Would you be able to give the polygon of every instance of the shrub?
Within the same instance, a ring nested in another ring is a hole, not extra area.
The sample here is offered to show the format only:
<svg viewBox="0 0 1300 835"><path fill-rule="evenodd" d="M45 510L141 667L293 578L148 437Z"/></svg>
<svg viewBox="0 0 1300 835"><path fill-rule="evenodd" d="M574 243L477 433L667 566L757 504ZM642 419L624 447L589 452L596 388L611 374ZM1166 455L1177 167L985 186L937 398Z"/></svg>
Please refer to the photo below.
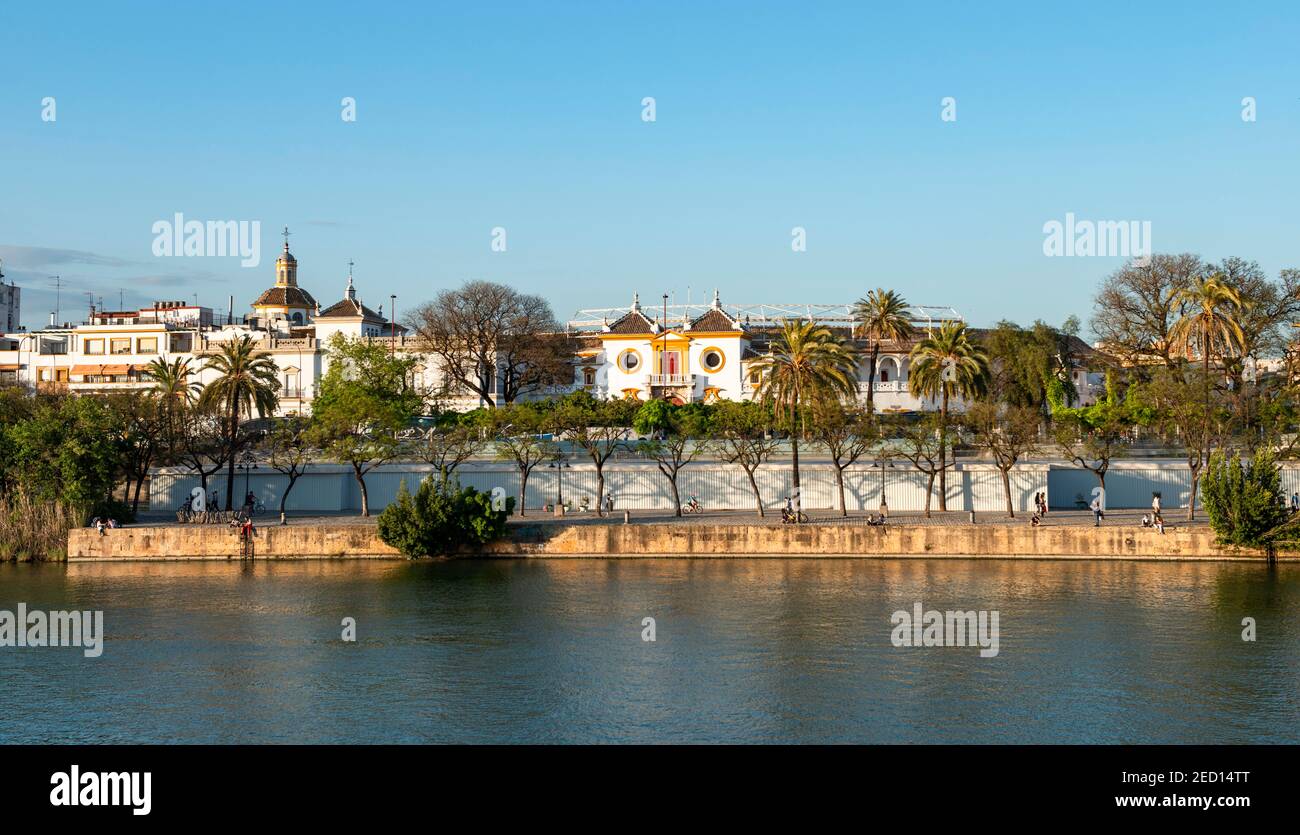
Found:
<svg viewBox="0 0 1300 835"><path fill-rule="evenodd" d="M444 483L432 478L426 478L413 497L402 480L396 499L379 514L377 533L384 542L410 558L453 554L466 545L479 545L504 537L506 530L506 519L510 510L509 501L505 510L493 510L490 495L468 487L462 488L454 480Z"/></svg>
<svg viewBox="0 0 1300 835"><path fill-rule="evenodd" d="M1265 535L1287 519L1280 487L1280 474L1271 453L1261 449L1250 461L1244 462L1237 456L1228 457L1221 451L1212 455L1203 478L1203 502L1218 541L1222 544L1257 546L1265 544Z"/></svg>

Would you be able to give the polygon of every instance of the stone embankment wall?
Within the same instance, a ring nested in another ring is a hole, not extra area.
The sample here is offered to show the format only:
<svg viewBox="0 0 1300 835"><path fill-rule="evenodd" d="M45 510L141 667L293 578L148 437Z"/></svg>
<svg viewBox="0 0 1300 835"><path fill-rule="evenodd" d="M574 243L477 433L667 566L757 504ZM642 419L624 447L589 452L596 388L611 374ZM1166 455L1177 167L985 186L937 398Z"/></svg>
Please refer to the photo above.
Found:
<svg viewBox="0 0 1300 835"><path fill-rule="evenodd" d="M1208 528L1173 529L1164 533L1128 526L1068 526L1033 528L1027 525L891 526L885 529L855 525L819 524L796 526L725 524L592 524L511 526L511 539L489 545L480 556L556 558L579 557L613 558L658 557L932 557L1262 560L1262 550L1219 548ZM168 559L240 559L242 546L237 531L219 526L144 526L114 529L102 537L89 528L69 532L69 560ZM259 528L254 545L257 559L336 558L392 558L400 555L380 541L372 524L318 524ZM1300 555L1281 554L1279 560L1298 560Z"/></svg>

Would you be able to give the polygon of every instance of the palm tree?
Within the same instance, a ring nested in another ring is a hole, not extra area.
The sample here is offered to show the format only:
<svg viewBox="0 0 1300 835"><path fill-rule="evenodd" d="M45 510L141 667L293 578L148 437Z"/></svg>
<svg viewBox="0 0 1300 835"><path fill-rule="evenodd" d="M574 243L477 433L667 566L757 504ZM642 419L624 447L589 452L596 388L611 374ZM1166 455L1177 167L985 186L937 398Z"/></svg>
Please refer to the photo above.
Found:
<svg viewBox="0 0 1300 835"><path fill-rule="evenodd" d="M154 394L161 399L166 417L167 441L169 450L173 448L177 432L177 409L190 405L197 399L201 386L196 382L190 382L191 371L189 358L177 357L170 362L160 357L153 360L146 368L145 375L154 381Z"/></svg>
<svg viewBox="0 0 1300 835"><path fill-rule="evenodd" d="M885 340L900 342L910 337L914 332L909 313L910 308L905 300L894 291L877 288L858 301L853 309L853 317L861 323L856 327L859 334L872 342L868 366L868 382L866 408L869 414L874 411L874 387L880 343Z"/></svg>
<svg viewBox="0 0 1300 835"><path fill-rule="evenodd" d="M1196 279L1190 286L1174 291L1170 300L1181 305L1186 312L1171 327L1169 340L1171 344L1181 344L1189 356L1194 349L1200 353L1203 369L1204 391L1203 444L1208 447L1210 408L1210 368L1216 356L1224 358L1244 347L1245 337L1237 317L1244 307L1239 291L1220 272ZM1188 506L1188 521L1194 519L1196 486L1194 479L1191 500Z"/></svg>
<svg viewBox="0 0 1300 835"><path fill-rule="evenodd" d="M909 373L909 386L913 396L939 398L941 402L939 425L939 473L940 511L946 511L946 435L950 396L956 396L969 401L987 392L989 380L989 360L985 350L971 340L966 325L957 321L949 321L942 324L937 332L930 332L911 352L912 363Z"/></svg>
<svg viewBox="0 0 1300 835"><path fill-rule="evenodd" d="M204 388L199 399L200 405L218 404L229 413L229 448L226 508L230 510L233 500L235 460L239 441L238 429L241 410L249 415L255 408L260 416L275 412L278 402L278 368L270 354L256 349L256 341L250 336L245 335L222 343L219 352L206 359L203 369L216 371L218 376Z"/></svg>
<svg viewBox="0 0 1300 835"><path fill-rule="evenodd" d="M853 349L823 325L797 320L782 320L780 333L772 343L769 354L755 362L750 368L761 373L756 395L772 407L778 418L790 431L793 462L793 501L796 519L801 507L798 447L799 436L806 431L806 407L819 400L831 397L852 397L856 392L856 359Z"/></svg>

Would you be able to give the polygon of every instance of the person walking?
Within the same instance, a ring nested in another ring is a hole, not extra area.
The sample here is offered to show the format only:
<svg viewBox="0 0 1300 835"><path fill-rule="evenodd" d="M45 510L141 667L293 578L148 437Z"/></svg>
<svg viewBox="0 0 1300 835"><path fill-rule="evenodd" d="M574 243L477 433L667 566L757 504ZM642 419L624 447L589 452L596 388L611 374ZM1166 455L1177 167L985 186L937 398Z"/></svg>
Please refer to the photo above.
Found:
<svg viewBox="0 0 1300 835"><path fill-rule="evenodd" d="M1161 500L1160 493L1154 491L1151 505L1154 516L1159 516L1161 512Z"/></svg>
<svg viewBox="0 0 1300 835"><path fill-rule="evenodd" d="M1096 497L1092 502L1090 507L1094 516L1094 526L1099 528L1101 520L1104 518L1104 513L1102 507L1100 497Z"/></svg>
<svg viewBox="0 0 1300 835"><path fill-rule="evenodd" d="M1293 493L1291 497L1291 509L1292 513L1300 512L1300 493Z"/></svg>

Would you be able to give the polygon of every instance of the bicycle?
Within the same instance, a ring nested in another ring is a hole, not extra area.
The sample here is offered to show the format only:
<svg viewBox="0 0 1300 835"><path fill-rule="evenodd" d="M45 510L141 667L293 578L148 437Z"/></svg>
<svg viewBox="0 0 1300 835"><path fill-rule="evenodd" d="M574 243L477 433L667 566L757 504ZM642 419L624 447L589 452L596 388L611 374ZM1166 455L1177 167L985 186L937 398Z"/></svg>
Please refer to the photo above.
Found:
<svg viewBox="0 0 1300 835"><path fill-rule="evenodd" d="M796 512L793 507L792 501L792 497L786 497L786 504L782 511L782 524L797 524L809 522L808 516L801 510Z"/></svg>
<svg viewBox="0 0 1300 835"><path fill-rule="evenodd" d="M702 505L698 500L697 496L692 495L688 503L683 508L684 513L703 513L704 509Z"/></svg>

